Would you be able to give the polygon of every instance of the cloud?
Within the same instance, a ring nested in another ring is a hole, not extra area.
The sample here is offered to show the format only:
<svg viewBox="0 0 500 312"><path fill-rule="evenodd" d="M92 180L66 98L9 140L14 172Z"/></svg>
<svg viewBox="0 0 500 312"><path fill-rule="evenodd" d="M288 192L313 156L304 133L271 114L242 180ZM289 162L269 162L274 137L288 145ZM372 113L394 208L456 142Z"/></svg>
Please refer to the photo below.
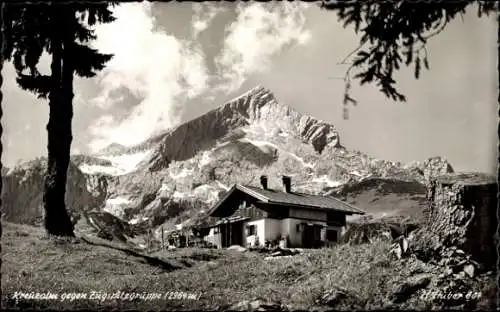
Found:
<svg viewBox="0 0 500 312"><path fill-rule="evenodd" d="M200 33L209 27L218 13L227 10L227 6L223 7L214 7L210 5L194 4L194 14L191 19L192 40L178 38L157 27L151 11L152 7L151 2L122 4L114 9L117 20L109 24L100 25L96 27L97 40L94 46L102 52L115 54L113 58L99 75L100 93L89 102L106 111L113 111L124 99L123 89L126 88L134 97L142 100L129 111L127 116L103 117L95 122L90 128L93 139L89 146L94 152L112 143L117 143L128 146L140 143L155 134L177 125L181 122L180 117L186 102L204 95L205 99L213 98L220 92L235 92L251 74L262 72L270 68L272 57L282 51L284 47L294 44L305 44L310 35L305 29L304 5L290 3L275 5L265 5L258 3L237 5L235 21L227 27L220 55L215 56L218 73L210 73L203 48L196 39Z"/></svg>
<svg viewBox="0 0 500 312"><path fill-rule="evenodd" d="M226 7L217 6L213 3L194 3L193 6L194 14L192 20L192 28L193 38L198 38L199 34L208 28L218 13L226 11Z"/></svg>
<svg viewBox="0 0 500 312"><path fill-rule="evenodd" d="M222 54L217 57L216 62L224 84L219 88L227 92L231 92L239 88L250 74L268 70L271 64L273 56L280 52L287 46L294 44L306 44L311 35L305 28L306 19L303 11L309 6L304 3L289 3L273 3L245 5L239 5L237 9L238 15L237 20L228 27Z"/></svg>
<svg viewBox="0 0 500 312"><path fill-rule="evenodd" d="M123 99L117 90L126 87L133 96L143 100L130 111L129 117L117 124L114 118L99 119L90 130L96 138L90 147L94 150L99 149L112 142L128 145L139 143L156 132L170 127L178 123L179 114L175 113L177 104L197 96L207 89L208 76L203 53L200 47L194 43L181 40L154 27L154 20L151 15L151 3L144 2L122 5L115 8L116 22L100 25L95 29L98 39L95 45L100 51L114 54L113 58L99 76L100 94L91 101L102 108L109 109L116 105Z"/></svg>

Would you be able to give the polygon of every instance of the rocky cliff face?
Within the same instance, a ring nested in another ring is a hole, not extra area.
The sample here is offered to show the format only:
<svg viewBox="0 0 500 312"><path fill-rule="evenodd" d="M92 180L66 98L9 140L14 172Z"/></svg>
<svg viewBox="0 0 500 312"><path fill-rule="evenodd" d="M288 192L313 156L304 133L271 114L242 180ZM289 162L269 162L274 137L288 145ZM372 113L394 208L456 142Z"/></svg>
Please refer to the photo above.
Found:
<svg viewBox="0 0 500 312"><path fill-rule="evenodd" d="M360 152L348 150L340 145L339 135L334 126L298 112L277 102L272 93L263 87L258 87L208 113L134 147L111 146L95 155L73 155L68 182L68 207L73 211L104 211L133 224L147 223L156 225L165 222L178 223L195 219L212 205L234 183L259 185L258 177L263 174L269 175L269 187L281 189L280 175L285 174L292 177L293 190L319 194L333 194L344 185L352 185L370 178L379 178L408 181L422 185L434 174L453 170L445 159L437 157L421 163L404 164L372 158ZM43 167L40 161L24 164L5 175L4 200L8 207L7 218L13 221L27 222L40 216L43 185Z"/></svg>
<svg viewBox="0 0 500 312"><path fill-rule="evenodd" d="M2 209L6 220L20 223L33 224L40 223L43 219L43 199L44 173L46 169L46 163L45 159L37 159L12 168L2 176L3 183L2 190ZM72 217L76 217L80 212L89 210L97 203L92 195L87 189L87 178L74 164L70 164L68 172L66 199L67 206Z"/></svg>
<svg viewBox="0 0 500 312"><path fill-rule="evenodd" d="M289 107L279 104L270 90L259 86L220 107L205 114L189 122L183 124L164 135L155 155L150 161L150 170L159 170L166 167L172 161L184 161L194 156L200 151L212 147L217 140L222 138L233 130L240 128L246 128L259 127L270 135L277 135L284 133L293 135L312 145L319 154L327 145L339 146L339 137L333 126L309 116L302 115Z"/></svg>

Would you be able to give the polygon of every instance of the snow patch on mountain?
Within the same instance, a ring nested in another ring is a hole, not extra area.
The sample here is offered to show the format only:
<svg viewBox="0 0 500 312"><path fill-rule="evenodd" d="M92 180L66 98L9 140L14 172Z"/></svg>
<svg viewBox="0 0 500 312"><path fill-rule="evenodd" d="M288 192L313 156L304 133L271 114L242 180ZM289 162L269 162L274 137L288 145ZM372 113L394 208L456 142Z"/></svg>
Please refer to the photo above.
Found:
<svg viewBox="0 0 500 312"><path fill-rule="evenodd" d="M343 184L343 182L339 181L334 181L330 179L329 179L327 175L322 175L324 176L317 177L313 179L312 178L312 182L318 183L322 183L331 188L337 187Z"/></svg>
<svg viewBox="0 0 500 312"><path fill-rule="evenodd" d="M314 169L315 165L314 163L310 163L306 162L303 158L298 156L295 154L290 152L286 152L287 154L291 156L302 164L304 167Z"/></svg>
<svg viewBox="0 0 500 312"><path fill-rule="evenodd" d="M172 195L172 198L177 200L184 199L185 199L192 196L192 195L188 193L182 192L176 190Z"/></svg>
<svg viewBox="0 0 500 312"><path fill-rule="evenodd" d="M252 140L248 138L243 138L238 141L243 142L245 142L250 143L258 147L269 146L278 149L280 148L275 144L267 141L257 140Z"/></svg>
<svg viewBox="0 0 500 312"><path fill-rule="evenodd" d="M216 180L215 183L216 181L217 185L227 191L228 190L231 188L227 186L220 182L221 181Z"/></svg>
<svg viewBox="0 0 500 312"><path fill-rule="evenodd" d="M281 151L290 156L299 162L305 167L309 168L314 169L315 164L313 163L306 162L302 157L300 157L294 153L287 151L282 150L277 144L268 141L262 140L255 140L247 138L243 138L238 140L241 142L245 142L250 143L258 147L270 146L270 147L274 148L279 151Z"/></svg>
<svg viewBox="0 0 500 312"><path fill-rule="evenodd" d="M210 155L212 151L204 151L202 154L199 164L200 167L210 164L211 160L211 159Z"/></svg>
<svg viewBox="0 0 500 312"><path fill-rule="evenodd" d="M172 189L162 185L162 189L165 191L171 191L168 197L172 200L177 202L185 200L190 200L198 199L205 203L210 205L214 203L219 199L221 188L225 190L230 189L218 181L216 181L215 185L203 184L198 186L193 189L185 191L176 190L172 191Z"/></svg>
<svg viewBox="0 0 500 312"><path fill-rule="evenodd" d="M118 169L114 167L96 165L92 165L82 164L79 168L83 173L88 174L95 174L102 173L110 175L117 175L126 174L122 172L124 171Z"/></svg>
<svg viewBox="0 0 500 312"><path fill-rule="evenodd" d="M215 203L219 198L219 191L215 189L211 186L206 184L198 187L193 190L194 196L201 199L204 203L210 204Z"/></svg>
<svg viewBox="0 0 500 312"><path fill-rule="evenodd" d="M248 126L240 128L248 137L254 136L262 138L262 137L267 138L274 138L284 131L275 124L271 124L266 120L251 121L251 120L247 118Z"/></svg>
<svg viewBox="0 0 500 312"><path fill-rule="evenodd" d="M160 188L159 191L160 192L166 191L170 191L171 190L170 186L166 185L168 184L163 183Z"/></svg>
<svg viewBox="0 0 500 312"><path fill-rule="evenodd" d="M176 174L171 171L169 171L169 174L172 179L176 180L187 177L190 175L192 175L194 171L194 169L183 168L180 172Z"/></svg>
<svg viewBox="0 0 500 312"><path fill-rule="evenodd" d="M224 141L226 142L221 142L217 143L214 147L208 150L201 152L200 160L198 162L198 167L200 168L208 165L215 160L213 156L214 151L216 151L221 148L226 146L232 142L230 141Z"/></svg>
<svg viewBox="0 0 500 312"><path fill-rule="evenodd" d="M363 175L356 170L354 171L352 171L349 173L358 177L363 177Z"/></svg>
<svg viewBox="0 0 500 312"><path fill-rule="evenodd" d="M124 197L116 197L114 198L110 198L105 201L105 205L103 209L105 211L111 214L120 218L124 217L124 210L127 206L131 204L133 202L129 199Z"/></svg>
<svg viewBox="0 0 500 312"><path fill-rule="evenodd" d="M147 221L149 218L137 216L136 217L132 219L127 223L134 225L140 222L141 221Z"/></svg>
<svg viewBox="0 0 500 312"><path fill-rule="evenodd" d="M102 155L98 157L111 162L111 166L82 164L78 167L83 173L90 174L97 174L102 173L115 176L124 175L132 172L136 170L140 167L140 164L146 160L153 154L153 150L146 150L138 152L129 154L113 155Z"/></svg>

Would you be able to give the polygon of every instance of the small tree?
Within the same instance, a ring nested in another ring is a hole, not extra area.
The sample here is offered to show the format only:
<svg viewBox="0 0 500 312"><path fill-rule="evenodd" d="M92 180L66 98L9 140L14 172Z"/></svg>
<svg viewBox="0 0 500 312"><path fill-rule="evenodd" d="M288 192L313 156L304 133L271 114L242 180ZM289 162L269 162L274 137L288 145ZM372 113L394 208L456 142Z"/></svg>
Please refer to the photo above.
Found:
<svg viewBox="0 0 500 312"><path fill-rule="evenodd" d="M102 54L87 45L96 38L91 27L97 23L108 23L115 20L109 8L113 3L98 3L92 4L84 2L80 3L60 4L53 3L47 4L38 3L35 5L10 3L4 6L4 26L5 44L2 57L12 61L17 72L17 83L23 89L33 92L40 98L49 99L49 120L47 125L48 141L48 154L43 197L45 216L45 228L49 234L61 236L74 236L73 227L65 206L65 198L67 174L70 158L70 149L72 140L73 96L73 78L75 74L87 78L94 77L98 71L103 69L105 63L111 59L112 55ZM43 75L38 68L40 57L44 51L51 55L50 75Z"/></svg>

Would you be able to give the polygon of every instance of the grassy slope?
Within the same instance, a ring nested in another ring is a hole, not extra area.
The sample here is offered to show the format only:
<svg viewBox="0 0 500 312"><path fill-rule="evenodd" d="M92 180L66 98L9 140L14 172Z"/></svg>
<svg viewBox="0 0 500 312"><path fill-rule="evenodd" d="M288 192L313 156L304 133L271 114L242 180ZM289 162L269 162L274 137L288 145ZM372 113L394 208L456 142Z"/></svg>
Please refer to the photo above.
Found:
<svg viewBox="0 0 500 312"><path fill-rule="evenodd" d="M14 302L5 301L16 291L61 292L88 292L95 290L111 293L120 290L128 292L149 292L184 291L203 294L199 301L169 301L165 302L153 301L123 302L104 301L104 306L111 307L144 308L144 304L153 308L159 306L175 309L183 308L204 309L212 309L256 296L289 303L306 308L312 305L318 294L327 286L335 283L348 288L354 285L363 285L358 291L370 297L376 288L366 281L377 283L390 274L384 271L396 269L372 270L359 264L361 254L382 260L386 257L385 246L374 246L369 250L356 250L346 259L345 251L330 253L319 251L290 260L278 261L264 261L261 255L254 253L241 253L224 250L198 250L188 249L164 252L155 255L178 268L169 272L163 271L158 267L148 265L144 260L110 248L90 245L84 242L76 243L56 243L51 239L45 239L41 229L26 226L4 223L2 281L2 302L8 306ZM23 306L28 302L22 302L16 307L46 307L73 308L78 304L85 308L88 304L95 304L96 309L100 304L94 301L56 302L31 301L33 305ZM331 269L342 266L341 270Z"/></svg>
<svg viewBox="0 0 500 312"><path fill-rule="evenodd" d="M387 243L381 242L356 246L340 245L336 248L310 251L290 259L265 261L263 255L256 253L221 250L180 249L173 251L164 251L153 255L168 264L166 270L159 266L148 264L145 259L111 248L88 244L80 239L80 243L60 242L45 238L42 229L27 226L4 223L3 240L2 291L2 308L41 308L66 309L82 308L161 309L165 310L194 309L213 310L256 297L283 303L295 309L310 309L315 306L315 301L324 291L336 286L342 287L357 295L366 304L365 308L379 308L387 303L387 297L395 285L417 269L424 272L432 269L424 264L408 260L397 261L389 259ZM202 294L199 300L103 301L90 300L64 301L20 301L16 304L13 300L9 299L15 291L30 291L59 293L100 291L112 293L120 290L129 293L180 291Z"/></svg>
<svg viewBox="0 0 500 312"><path fill-rule="evenodd" d="M335 196L364 210L375 218L384 216L389 217L409 217L414 222L423 222L424 212L428 208L428 203L426 199L426 190L425 186L417 182L401 181L401 180L382 178L372 178L346 186L339 191L333 194Z"/></svg>

